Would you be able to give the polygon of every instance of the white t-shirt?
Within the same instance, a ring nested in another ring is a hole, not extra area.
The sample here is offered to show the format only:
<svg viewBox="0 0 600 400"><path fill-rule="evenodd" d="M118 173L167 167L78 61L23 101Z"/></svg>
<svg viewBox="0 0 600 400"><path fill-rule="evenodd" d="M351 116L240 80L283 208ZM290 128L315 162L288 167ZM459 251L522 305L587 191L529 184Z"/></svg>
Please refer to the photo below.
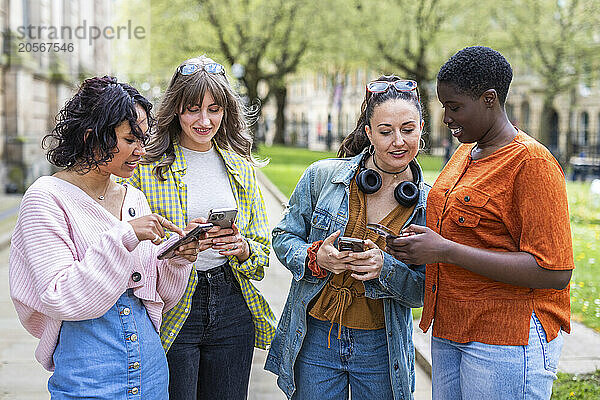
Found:
<svg viewBox="0 0 600 400"><path fill-rule="evenodd" d="M216 208L237 207L224 162L213 146L206 152L195 151L182 147L182 151L187 164L187 170L182 179L187 186L187 213L188 221L200 217L207 218L210 210ZM207 270L223 264L227 261L227 257L212 249L208 249L199 253L194 265L197 270Z"/></svg>

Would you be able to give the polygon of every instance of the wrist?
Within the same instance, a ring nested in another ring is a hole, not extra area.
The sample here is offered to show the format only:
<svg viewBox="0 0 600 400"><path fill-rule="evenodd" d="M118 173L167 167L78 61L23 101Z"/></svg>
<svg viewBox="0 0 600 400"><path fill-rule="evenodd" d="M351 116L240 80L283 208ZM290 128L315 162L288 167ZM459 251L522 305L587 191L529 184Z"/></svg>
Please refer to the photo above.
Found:
<svg viewBox="0 0 600 400"><path fill-rule="evenodd" d="M455 259L455 253L457 243L447 239L444 239L443 244L438 248L440 249L438 262L449 264L456 264Z"/></svg>
<svg viewBox="0 0 600 400"><path fill-rule="evenodd" d="M251 253L250 247L248 242L244 239L242 239L242 245L244 248L243 252L239 255L237 257L239 262L242 263L244 262L250 257Z"/></svg>

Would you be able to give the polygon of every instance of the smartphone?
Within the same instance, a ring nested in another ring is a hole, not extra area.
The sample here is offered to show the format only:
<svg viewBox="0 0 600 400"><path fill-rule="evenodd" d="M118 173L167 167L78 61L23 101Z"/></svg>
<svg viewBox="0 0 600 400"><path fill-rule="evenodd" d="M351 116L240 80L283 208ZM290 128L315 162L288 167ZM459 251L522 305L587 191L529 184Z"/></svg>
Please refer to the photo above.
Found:
<svg viewBox="0 0 600 400"><path fill-rule="evenodd" d="M207 222L219 227L224 228L231 228L234 221L238 212L236 208L219 208L217 209L210 209L208 218Z"/></svg>
<svg viewBox="0 0 600 400"><path fill-rule="evenodd" d="M378 234L386 239L386 242L392 241L394 239L398 237L398 235L397 235L384 225L373 223L367 223L366 228L371 230Z"/></svg>
<svg viewBox="0 0 600 400"><path fill-rule="evenodd" d="M338 239L338 251L346 251L361 252L365 250L364 245L364 240L343 236Z"/></svg>
<svg viewBox="0 0 600 400"><path fill-rule="evenodd" d="M181 246L189 243L198 239L201 233L205 232L209 230L213 227L213 223L206 223L204 224L200 224L193 229L193 230L189 232L183 237L178 240L157 256L157 258L161 260L171 258L175 255L175 251Z"/></svg>

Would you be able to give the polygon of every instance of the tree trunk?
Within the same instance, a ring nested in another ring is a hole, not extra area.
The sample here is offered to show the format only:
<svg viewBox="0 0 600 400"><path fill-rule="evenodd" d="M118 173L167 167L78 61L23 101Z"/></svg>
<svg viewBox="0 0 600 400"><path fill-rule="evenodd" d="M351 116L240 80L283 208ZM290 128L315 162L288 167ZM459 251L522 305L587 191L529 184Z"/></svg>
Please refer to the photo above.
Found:
<svg viewBox="0 0 600 400"><path fill-rule="evenodd" d="M246 76L243 80L246 88L247 94L246 98L242 97L246 104L244 104L248 107L257 100L261 101L258 96L258 80L250 79L249 80ZM260 108L256 117L256 122L249 127L250 133L253 139L252 144L252 151L255 152L257 151L257 142L258 122L258 118L261 114L262 110L262 104L260 104Z"/></svg>
<svg viewBox="0 0 600 400"><path fill-rule="evenodd" d="M419 89L420 100L422 109L422 113L424 121L424 125L423 132L428 133L422 137L425 142L425 147L427 153L429 153L431 146L431 134L432 130L431 121L431 117L429 112L430 108L430 96L429 92L424 84L423 87ZM425 83L425 79L418 81Z"/></svg>
<svg viewBox="0 0 600 400"><path fill-rule="evenodd" d="M285 128L286 124L285 117L285 110L287 94L287 88L284 83L283 85L278 85L273 88L273 93L275 97L277 110L276 111L275 130L275 134L273 140L273 144L285 144Z"/></svg>

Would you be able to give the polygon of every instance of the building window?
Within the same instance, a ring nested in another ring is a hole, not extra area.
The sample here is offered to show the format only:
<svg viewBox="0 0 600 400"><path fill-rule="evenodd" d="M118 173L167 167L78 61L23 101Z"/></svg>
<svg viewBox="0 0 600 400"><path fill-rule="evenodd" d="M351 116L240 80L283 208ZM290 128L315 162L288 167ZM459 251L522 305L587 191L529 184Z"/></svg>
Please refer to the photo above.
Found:
<svg viewBox="0 0 600 400"><path fill-rule="evenodd" d="M511 122L514 122L514 107L512 104L506 103L506 109L507 115L508 117Z"/></svg>
<svg viewBox="0 0 600 400"><path fill-rule="evenodd" d="M582 112L580 116L580 120L578 136L578 144L584 146L588 144L589 136L589 117L587 112Z"/></svg>
<svg viewBox="0 0 600 400"><path fill-rule="evenodd" d="M521 106L521 129L525 131L529 131L530 110L529 103L526 101L524 101Z"/></svg>

